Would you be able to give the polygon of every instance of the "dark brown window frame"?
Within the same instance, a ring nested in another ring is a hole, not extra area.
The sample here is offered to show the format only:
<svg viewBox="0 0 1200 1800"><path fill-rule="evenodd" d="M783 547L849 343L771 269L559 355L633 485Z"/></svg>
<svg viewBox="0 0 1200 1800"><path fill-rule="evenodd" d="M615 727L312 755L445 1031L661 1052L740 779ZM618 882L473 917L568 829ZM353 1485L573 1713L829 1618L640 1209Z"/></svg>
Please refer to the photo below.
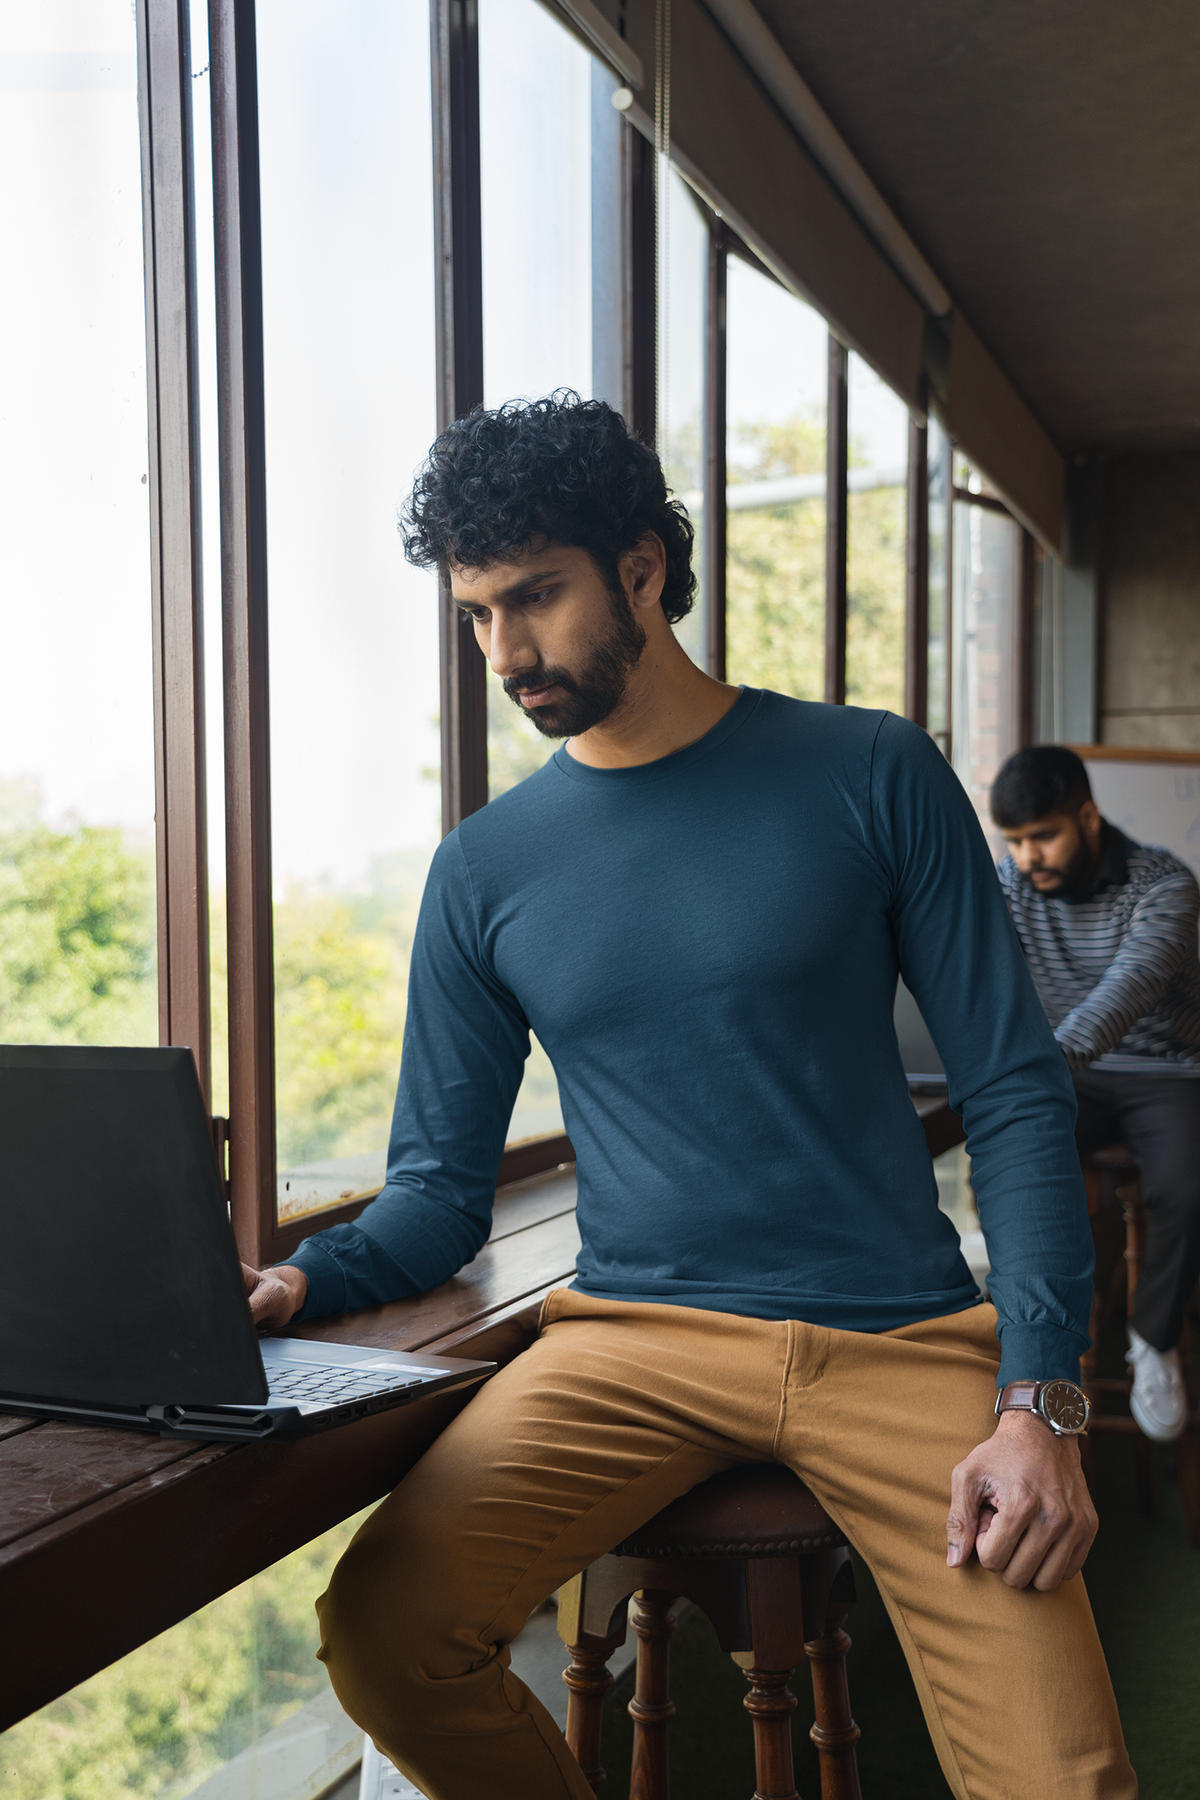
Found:
<svg viewBox="0 0 1200 1800"><path fill-rule="evenodd" d="M1038 560L1044 555L1033 534L998 495L978 492L951 484L947 517L952 520L955 505L973 506L1009 519L1020 531L1015 660L1016 692L1015 699L1017 748L1029 746L1034 741L1034 630ZM953 584L953 565L951 560L948 572L948 604ZM955 447L951 445L951 470ZM953 734L952 713L948 723ZM950 549L953 543L951 526Z"/></svg>
<svg viewBox="0 0 1200 1800"><path fill-rule="evenodd" d="M377 1189L295 1220L278 1218L275 1143L273 951L270 829L268 599L265 487L265 420L255 12L253 0L209 0L216 249L222 572L226 716L227 914L229 969L229 1192L233 1227L245 1259L260 1265L283 1259L307 1234L355 1219ZM436 349L439 370L438 429L482 402L482 260L479 188L478 33L476 0L430 0L435 189ZM444 831L487 803L486 687L484 663L443 584L440 619ZM562 1133L507 1148L497 1176L503 1184L573 1160L572 1146Z"/></svg>
<svg viewBox="0 0 1200 1800"><path fill-rule="evenodd" d="M211 1090L202 597L199 473L198 373L192 157L192 97L187 0L137 0L138 107L141 149L148 404L149 480L155 756L157 933L160 1042L191 1047L207 1105Z"/></svg>
<svg viewBox="0 0 1200 1800"><path fill-rule="evenodd" d="M786 284L702 201L709 232L708 290L705 320L704 469L704 521L707 672L726 680L727 532L727 373L728 369L727 258L733 254L780 287ZM845 704L848 540L848 350L831 332L828 339L826 442L825 667L824 698L832 704Z"/></svg>
<svg viewBox="0 0 1200 1800"><path fill-rule="evenodd" d="M261 239L254 0L209 0L216 279L229 989L229 1121L213 1121L220 1154L228 1142L230 1214L243 1256L255 1264L281 1260L311 1231L355 1218L371 1195L294 1220L279 1221L276 1194L267 569ZM160 1033L163 1042L190 1045L208 1098L210 1054L195 264L188 0L137 0L145 231L155 667ZM483 401L483 348L477 0L430 0L435 186L436 343L439 429ZM774 276L717 215L709 213L704 425L706 664L724 678L726 591L726 272L729 253ZM643 442L656 439L655 169L653 148L627 119L622 128L627 418ZM487 713L484 663L443 589L441 615L443 829L449 830L487 802ZM845 699L846 577L846 348L831 336L827 439L826 696ZM504 1154L499 1181L521 1179L574 1158L568 1138L559 1134L512 1145ZM909 544L907 707L919 717L921 682L912 660L924 566ZM921 522L910 457L910 540Z"/></svg>

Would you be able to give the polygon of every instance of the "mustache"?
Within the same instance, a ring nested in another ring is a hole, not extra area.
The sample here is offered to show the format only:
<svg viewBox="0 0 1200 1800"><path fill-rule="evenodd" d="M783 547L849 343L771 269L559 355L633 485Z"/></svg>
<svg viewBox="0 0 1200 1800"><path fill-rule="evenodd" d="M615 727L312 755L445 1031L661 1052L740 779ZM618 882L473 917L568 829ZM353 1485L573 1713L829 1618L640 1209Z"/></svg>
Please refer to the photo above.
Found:
<svg viewBox="0 0 1200 1800"><path fill-rule="evenodd" d="M535 690L553 685L559 686L568 694L574 695L580 692L578 684L565 670L548 668L528 671L503 679L502 686L507 696L514 701L522 691Z"/></svg>

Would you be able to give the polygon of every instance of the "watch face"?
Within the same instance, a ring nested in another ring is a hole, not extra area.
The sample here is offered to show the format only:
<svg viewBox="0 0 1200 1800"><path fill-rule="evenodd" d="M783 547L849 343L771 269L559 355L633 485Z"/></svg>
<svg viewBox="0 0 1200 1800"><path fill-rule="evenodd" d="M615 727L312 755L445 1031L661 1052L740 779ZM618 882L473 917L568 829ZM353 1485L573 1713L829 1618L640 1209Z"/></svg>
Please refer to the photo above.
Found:
<svg viewBox="0 0 1200 1800"><path fill-rule="evenodd" d="M1086 1427L1089 1411L1088 1403L1083 1393L1074 1383L1064 1380L1056 1380L1043 1385L1037 1406L1049 1423L1066 1432L1080 1432Z"/></svg>

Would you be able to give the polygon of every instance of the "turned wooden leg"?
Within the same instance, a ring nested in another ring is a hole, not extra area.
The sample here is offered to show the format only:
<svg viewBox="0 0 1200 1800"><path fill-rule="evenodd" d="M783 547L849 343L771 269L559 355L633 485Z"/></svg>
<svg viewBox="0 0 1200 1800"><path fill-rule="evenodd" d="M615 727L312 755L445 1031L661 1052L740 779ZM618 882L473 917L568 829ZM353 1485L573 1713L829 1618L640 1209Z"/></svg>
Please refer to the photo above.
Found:
<svg viewBox="0 0 1200 1800"><path fill-rule="evenodd" d="M1134 1434L1132 1439L1135 1469L1135 1481L1139 1512L1145 1516L1154 1516L1156 1509L1156 1491L1157 1471L1155 1446L1139 1431Z"/></svg>
<svg viewBox="0 0 1200 1800"><path fill-rule="evenodd" d="M753 1721L756 1770L756 1789L754 1800L800 1800L795 1786L791 1732L791 1715L797 1703L788 1685L791 1669L774 1671L752 1666L744 1671L751 1687L743 1702Z"/></svg>
<svg viewBox="0 0 1200 1800"><path fill-rule="evenodd" d="M669 1767L667 1730L676 1710L669 1696L669 1643L676 1624L670 1610L675 1596L665 1592L646 1589L635 1594L628 1619L638 1638L635 1694L627 1709L634 1723L630 1800L669 1800Z"/></svg>
<svg viewBox="0 0 1200 1800"><path fill-rule="evenodd" d="M1081 1358L1081 1384L1089 1400L1098 1410L1099 1392L1092 1385L1097 1373L1097 1351L1103 1320L1104 1306L1099 1282L1094 1284L1089 1327L1089 1346ZM1085 1479L1090 1487L1094 1484L1097 1471L1094 1440L1084 1436L1078 1440ZM1089 1211L1093 1211L1090 1187L1089 1189ZM1096 1177L1091 1173L1088 1178L1094 1183Z"/></svg>
<svg viewBox="0 0 1200 1800"><path fill-rule="evenodd" d="M1139 1282L1144 1254L1145 1229L1143 1208L1136 1183L1117 1189L1117 1197L1121 1204L1126 1230L1126 1247L1124 1252L1127 1272L1127 1317L1132 1322L1135 1296Z"/></svg>
<svg viewBox="0 0 1200 1800"><path fill-rule="evenodd" d="M1175 1444L1176 1469L1188 1537L1193 1547L1200 1549L1200 1424L1192 1422Z"/></svg>
<svg viewBox="0 0 1200 1800"><path fill-rule="evenodd" d="M572 1661L562 1677L569 1690L566 1736L568 1746L593 1790L598 1790L607 1778L600 1760L600 1750L605 1697L614 1682L607 1665L611 1651L607 1646L594 1649L578 1643L568 1646Z"/></svg>
<svg viewBox="0 0 1200 1800"><path fill-rule="evenodd" d="M845 1630L828 1620L825 1635L804 1644L812 1672L815 1707L815 1721L810 1734L820 1756L822 1800L861 1800L855 1747L861 1733L851 1714L845 1659L851 1641Z"/></svg>

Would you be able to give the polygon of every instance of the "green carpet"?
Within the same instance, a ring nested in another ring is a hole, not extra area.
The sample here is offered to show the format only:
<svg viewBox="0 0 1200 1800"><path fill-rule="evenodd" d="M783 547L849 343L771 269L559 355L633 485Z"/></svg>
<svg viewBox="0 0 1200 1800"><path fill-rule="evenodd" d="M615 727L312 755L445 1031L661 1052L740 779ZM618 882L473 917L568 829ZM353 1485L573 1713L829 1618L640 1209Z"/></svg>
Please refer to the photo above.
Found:
<svg viewBox="0 0 1200 1800"><path fill-rule="evenodd" d="M1097 1504L1102 1528L1085 1571L1143 1800L1200 1800L1200 1555L1187 1542L1178 1492L1164 1450L1156 1516L1146 1519L1137 1510L1130 1445L1117 1437L1098 1438ZM862 1731L859 1760L864 1800L948 1800L950 1792L937 1764L897 1639L868 1572L858 1563L859 1603L846 1623L854 1642L848 1660L853 1711ZM672 1650L672 1688L679 1713L671 1729L672 1787L681 1800L749 1800L755 1785L750 1721L741 1704L747 1686L741 1672L719 1649L708 1621L694 1613L676 1634ZM602 1757L608 1773L604 1800L628 1800L632 1729L625 1707L632 1692L632 1677L615 1692L606 1713ZM799 1704L793 1718L798 1790L805 1800L819 1796L816 1755L807 1735L814 1714L805 1670L793 1681Z"/></svg>

